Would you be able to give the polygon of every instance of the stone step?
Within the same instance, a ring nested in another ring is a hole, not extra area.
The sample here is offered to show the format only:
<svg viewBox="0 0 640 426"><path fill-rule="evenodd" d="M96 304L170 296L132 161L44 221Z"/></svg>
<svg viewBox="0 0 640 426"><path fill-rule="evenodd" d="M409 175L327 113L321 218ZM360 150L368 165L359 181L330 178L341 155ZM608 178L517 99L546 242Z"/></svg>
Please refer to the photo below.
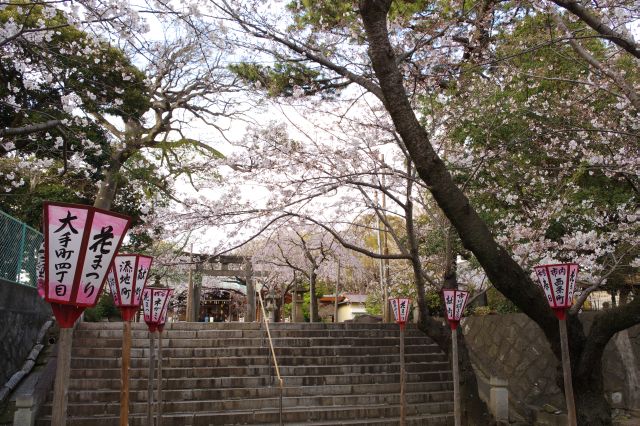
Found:
<svg viewBox="0 0 640 426"><path fill-rule="evenodd" d="M365 347L333 346L308 346L292 348L281 347L275 348L277 357L286 356L315 357L354 356L364 356L378 354L384 355L399 354L399 346ZM270 350L266 345L261 347L234 348L230 347L204 348L200 347L186 348L169 348L163 347L163 358L201 358L224 357L269 356ZM75 345L72 350L73 357L121 357L121 347L115 348L98 348L90 346L83 346ZM405 354L424 354L433 353L442 354L442 350L436 345L409 345L405 347ZM131 358L149 358L149 347L133 347L131 351Z"/></svg>
<svg viewBox="0 0 640 426"><path fill-rule="evenodd" d="M305 376L347 374L367 374L392 373L399 372L401 366L398 362L389 364L377 363L373 364L330 365L312 366L280 366L280 372L281 376ZM235 367L163 367L163 377L170 378L232 377L265 376L272 374L271 366L239 366ZM69 376L74 379L81 378L116 378L120 376L121 368L101 368L97 369L85 368L72 368ZM405 364L407 373L417 373L433 371L446 371L449 367L448 362L418 362ZM130 378L146 378L148 373L148 368L130 368L129 372Z"/></svg>
<svg viewBox="0 0 640 426"><path fill-rule="evenodd" d="M369 406L375 409L386 411L389 415L394 415L393 410L400 400L400 395L361 395L339 396L290 397L282 399L283 412L298 414L298 420L329 420L328 416L317 413L314 417L308 418L302 413L295 411L301 407L321 407L328 411L345 407L358 407ZM204 413L215 414L219 417L223 418L245 412L250 412L270 414L268 410L279 407L279 398L261 398L259 399L242 399L223 401L163 401L162 411L164 415L187 413ZM407 394L407 414L411 415L420 414L445 414L449 412L453 403L444 399L452 397L450 391L442 394L424 394L430 396L426 401L421 394ZM69 417L108 416L117 416L120 412L120 403L105 403L91 404L84 404L68 404L67 411ZM147 402L137 403L129 403L129 414L134 415L144 415L147 411ZM51 404L42 407L42 415L47 416L51 414ZM345 417L336 416L335 419L346 418L350 413L339 410L340 414ZM377 417L368 412L366 417Z"/></svg>
<svg viewBox="0 0 640 426"><path fill-rule="evenodd" d="M395 330L399 330L398 324L393 323L386 324L380 323L301 323L270 323L268 328L272 331L283 330ZM180 330L263 330L265 326L260 323L249 323L235 322L227 323L179 322L165 324L165 331ZM123 329L123 322L83 322L78 324L77 330L92 330ZM144 322L132 322L132 329L137 330L147 330L148 328ZM406 327L407 332L413 330L417 330L416 324L408 323Z"/></svg>
<svg viewBox="0 0 640 426"><path fill-rule="evenodd" d="M354 330L348 329L326 330L292 330L281 329L270 331L273 338L287 337L292 338L321 337L334 337L338 338L357 337L363 338L368 337L378 338L379 337L392 337L399 338L399 334L398 330L378 330L372 329ZM265 330L206 330L170 330L163 332L162 339L178 339L185 338L189 339L200 338L266 338L267 335ZM110 339L122 337L122 329L79 329L74 331L74 338ZM149 339L150 337L148 330L134 329L131 334L133 339ZM406 332L405 337L425 337L419 330L410 330Z"/></svg>
<svg viewBox="0 0 640 426"><path fill-rule="evenodd" d="M271 386L273 380L271 376L264 376L260 377L252 377L182 378L169 379L163 376L163 388L168 390L189 389L216 388L263 387ZM381 374L331 375L325 375L298 377L294 376L283 376L285 386L318 386L399 383L399 373L379 373ZM120 389L120 382L119 375L109 378L93 379L81 378L70 378L70 390L75 391ZM415 373L407 376L407 382L451 382L452 376L451 371L435 371L431 372ZM130 389L139 390L147 390L147 378L130 379Z"/></svg>
<svg viewBox="0 0 640 426"><path fill-rule="evenodd" d="M307 366L330 365L349 365L359 363L372 364L376 363L387 364L399 362L399 354L367 354L369 355L350 356L309 357L289 356L277 356L277 361L280 366L296 366L303 365ZM268 366L273 364L271 355L267 353L260 356L228 357L201 357L195 358L163 356L163 367L205 367L240 366ZM71 368L89 368L93 369L104 368L116 368L121 366L121 357L80 357L76 356L72 360ZM447 357L442 353L431 353L423 354L418 353L414 354L405 354L405 362L447 362ZM148 368L149 361L148 357L132 357L130 362L131 368Z"/></svg>
<svg viewBox="0 0 640 426"><path fill-rule="evenodd" d="M245 388L223 388L163 390L164 400L206 400L271 398L279 396L279 387L273 387L273 382L271 387ZM284 387L282 395L286 397L301 396L330 395L391 394L400 392L400 383L387 383L375 384L350 385L305 386L291 387ZM88 390L69 394L69 403L94 402L119 402L120 390ZM426 383L410 382L405 385L405 393L425 393L430 392L453 391L453 382L434 382ZM129 400L137 402L147 402L147 390L131 390Z"/></svg>
<svg viewBox="0 0 640 426"><path fill-rule="evenodd" d="M176 401L164 398L163 407L163 413L169 414L174 413L220 412L243 411L253 410L257 411L264 410L279 406L279 397L253 399L245 398L226 400L194 400ZM376 405L390 405L399 404L400 398L398 393L391 394L334 395L297 396L293 397L282 397L283 409L295 408L300 406L317 407ZM407 404L421 404L429 408L428 414L440 414L448 412L439 404L449 404L453 397L451 391L443 391L439 392L419 393L406 393ZM68 416L106 415L113 416L120 413L120 402L103 403L84 403L68 403ZM147 407L146 401L131 401L129 405L129 412L134 415L146 413ZM42 414L46 415L51 413L51 405L49 404L43 408Z"/></svg>
<svg viewBox="0 0 640 426"><path fill-rule="evenodd" d="M237 423L226 423L205 414L191 414L166 416L164 424L192 426L196 425L195 421L198 421L197 425L204 426L232 425ZM407 426L450 426L454 425L454 419L452 414L439 414L437 415L428 415L406 416L406 422ZM77 418L69 419L67 424L73 426L116 426L119 422L119 417L90 417L86 418ZM339 425L358 426L398 426L399 422L399 418L383 418L377 419L371 418L362 420L347 420L343 419L339 421ZM336 426L336 421L315 421L293 422L284 420L284 424L291 426ZM130 416L130 420L129 424L132 426L147 426L146 416ZM36 426L50 426L51 421L49 417L37 421ZM277 426L281 423L259 423L263 426Z"/></svg>
<svg viewBox="0 0 640 426"><path fill-rule="evenodd" d="M358 347L399 346L399 339L395 337L351 337L347 338L327 337L303 337L289 338L285 337L272 339L274 347L300 347L331 346ZM196 347L200 348L231 347L241 348L267 346L267 339L261 338L227 338L223 339L215 338L190 338L172 339L163 339L163 347L188 348ZM73 345L81 347L108 348L122 348L122 339L116 338L95 339L79 337L74 339ZM405 338L405 346L420 345L429 345L438 346L425 336L415 336ZM149 339L143 339L132 339L131 348L149 348Z"/></svg>
<svg viewBox="0 0 640 426"><path fill-rule="evenodd" d="M400 410L399 385L399 330L396 324L299 324L277 323L270 326L285 387L283 391L284 419L285 424L350 425L397 425ZM170 323L163 334L163 377L165 425L278 424L280 391L275 385L276 381L264 325L255 323ZM80 323L74 334L71 376L69 390L68 425L118 425L119 414L122 323ZM407 381L406 388L408 425L452 425L452 379L448 358L434 342L410 324L405 338ZM149 334L145 324L133 323L130 382L130 425L146 425ZM50 401L44 408L38 424L46 424L52 407Z"/></svg>

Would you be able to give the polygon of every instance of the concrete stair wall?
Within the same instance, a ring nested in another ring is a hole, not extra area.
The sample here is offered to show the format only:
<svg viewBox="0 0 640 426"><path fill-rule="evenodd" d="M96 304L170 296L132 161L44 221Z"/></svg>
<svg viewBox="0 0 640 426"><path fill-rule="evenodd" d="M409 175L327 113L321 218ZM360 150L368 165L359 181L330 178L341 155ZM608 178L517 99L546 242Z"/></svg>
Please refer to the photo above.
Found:
<svg viewBox="0 0 640 426"><path fill-rule="evenodd" d="M398 425L400 409L399 386L399 332L396 324L303 324L273 323L270 327L284 385L283 400L283 419L286 424L324 425ZM169 323L163 334L163 412L166 425L279 424L279 391L263 325L256 323ZM120 373L122 323L83 323L74 331L67 425L99 426L119 424ZM450 366L441 350L426 335L409 325L405 342L407 381L407 424L436 426L453 424L453 389ZM130 380L130 425L146 425L146 412L149 339L145 324L133 323ZM49 402L41 412L38 425L50 424L51 406Z"/></svg>

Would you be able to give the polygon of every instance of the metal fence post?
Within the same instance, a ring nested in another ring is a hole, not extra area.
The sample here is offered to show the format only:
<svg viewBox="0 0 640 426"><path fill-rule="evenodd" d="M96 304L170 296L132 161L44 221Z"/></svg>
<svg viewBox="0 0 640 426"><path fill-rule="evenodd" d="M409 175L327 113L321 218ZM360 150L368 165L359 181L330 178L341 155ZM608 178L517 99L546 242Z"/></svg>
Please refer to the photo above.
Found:
<svg viewBox="0 0 640 426"><path fill-rule="evenodd" d="M22 267L24 256L24 250L26 235L26 224L22 222L21 227L21 236L19 246L18 259L16 271L16 277L15 282L20 283L20 278Z"/></svg>

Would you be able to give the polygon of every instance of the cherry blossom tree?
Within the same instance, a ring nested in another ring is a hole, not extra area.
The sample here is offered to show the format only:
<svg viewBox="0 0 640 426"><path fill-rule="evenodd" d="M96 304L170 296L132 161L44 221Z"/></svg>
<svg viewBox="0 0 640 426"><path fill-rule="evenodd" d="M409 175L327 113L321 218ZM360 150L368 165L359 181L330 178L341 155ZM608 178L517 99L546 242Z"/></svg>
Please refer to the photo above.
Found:
<svg viewBox="0 0 640 426"><path fill-rule="evenodd" d="M546 47L566 55L566 44L574 51L585 70L580 78L551 75L532 75L535 84L545 81L571 83L577 95L585 88L601 88L612 96L600 97L598 102L581 104L588 106L595 121L573 130L595 135L593 151L607 150L602 136L609 134L627 135L626 141L637 140L637 129L628 126L636 113L633 87L638 67L628 66L635 61L637 46L618 23L632 20L637 8L620 4L606 4L601 11L586 10L574 3L561 5L582 20L577 21L549 4L535 3L505 8L494 2L481 2L442 11L432 10L420 2L361 1L357 3L292 3L293 23L284 33L282 25L271 20L273 16L251 2L233 7L226 3L217 3L219 10L256 39L243 41L278 61L298 64L296 70L280 66L284 74L293 75L291 94L314 94L322 90L356 84L378 99L393 122L400 144L409 154L418 175L458 234L464 248L474 255L493 285L542 327L555 354L559 354L558 331L555 320L532 278L525 258L532 262L553 258L561 259L575 252L580 241L593 240L590 228L599 227L597 220L583 228L585 233L555 237L554 244L540 248L534 257L516 251L517 244L510 244L494 233L491 219L478 204L469 202L473 194L456 174L455 163L447 158L447 151L454 148L441 136L440 117L423 109L425 100L432 102L458 95L459 112L449 116L449 120L460 120L467 112L463 104L470 94L460 89L469 75L477 75L476 89L484 81L495 82L495 90L504 89L509 77L495 74L495 67ZM576 314L570 316L569 324L574 370L573 378L581 424L610 424L610 412L603 395L600 359L605 345L614 334L640 321L637 298L626 305L596 316L592 327L587 331ZM585 156L597 164L616 156L623 170L620 177L628 182L627 206L621 210L623 221L615 220L608 224L628 231L623 237L631 247L636 246L635 213L637 206L634 169L625 169L629 157L632 168L638 152L619 151L617 146L609 156ZM556 25L549 30L550 38L534 46L522 40L509 56L499 56L498 42L522 31L531 19L545 15ZM598 252L613 236L605 236L583 251L588 280L591 274L602 277L606 272L593 266L609 253L613 253L608 270L616 267L616 260L633 265L635 253L626 250L624 244ZM553 193L559 207L576 207L557 194L574 195L589 185L570 185L568 167L550 179L562 185L560 193ZM575 138L563 125L564 110L556 109L551 117L559 118L553 127L558 140L548 140L560 149L563 143L570 149ZM237 71L247 79L261 84L279 81L273 75L275 68L269 70L248 66ZM602 105L618 105L623 117L611 127L604 120L616 117L602 113ZM514 215L509 227L536 225ZM547 206L543 210L558 219L540 191L536 198ZM522 228L523 234L514 234L534 245L535 237ZM471 140L463 141L460 156L470 155ZM553 191L553 181L539 181L541 191ZM500 191L504 202L513 201L516 194ZM479 165L468 161L467 168L482 168L484 152ZM502 101L503 108L510 108L515 98ZM521 75L531 71L517 63ZM514 164L512 160L501 164L505 169ZM484 188L495 188L485 180ZM299 69L307 71L302 79ZM588 27L598 29L594 35Z"/></svg>

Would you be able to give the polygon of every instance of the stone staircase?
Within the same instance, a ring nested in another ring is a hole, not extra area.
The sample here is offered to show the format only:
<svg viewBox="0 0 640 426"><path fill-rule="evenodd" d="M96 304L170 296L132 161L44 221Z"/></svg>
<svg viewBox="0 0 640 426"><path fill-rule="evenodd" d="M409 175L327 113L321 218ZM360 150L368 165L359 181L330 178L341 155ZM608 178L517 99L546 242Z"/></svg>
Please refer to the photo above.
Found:
<svg viewBox="0 0 640 426"><path fill-rule="evenodd" d="M400 416L398 326L394 324L309 324L272 323L270 327L285 388L283 396L283 422L287 424L323 425L397 425ZM164 425L279 424L279 392L265 331L259 323L173 323L167 325L163 337ZM74 333L67 425L103 426L119 424L120 366L122 323L81 323ZM453 389L450 367L441 349L410 324L406 331L407 409L407 425L453 425ZM146 408L149 340L146 325L136 322L133 326L130 392L130 425L146 425ZM51 402L43 407L37 425L50 424Z"/></svg>

